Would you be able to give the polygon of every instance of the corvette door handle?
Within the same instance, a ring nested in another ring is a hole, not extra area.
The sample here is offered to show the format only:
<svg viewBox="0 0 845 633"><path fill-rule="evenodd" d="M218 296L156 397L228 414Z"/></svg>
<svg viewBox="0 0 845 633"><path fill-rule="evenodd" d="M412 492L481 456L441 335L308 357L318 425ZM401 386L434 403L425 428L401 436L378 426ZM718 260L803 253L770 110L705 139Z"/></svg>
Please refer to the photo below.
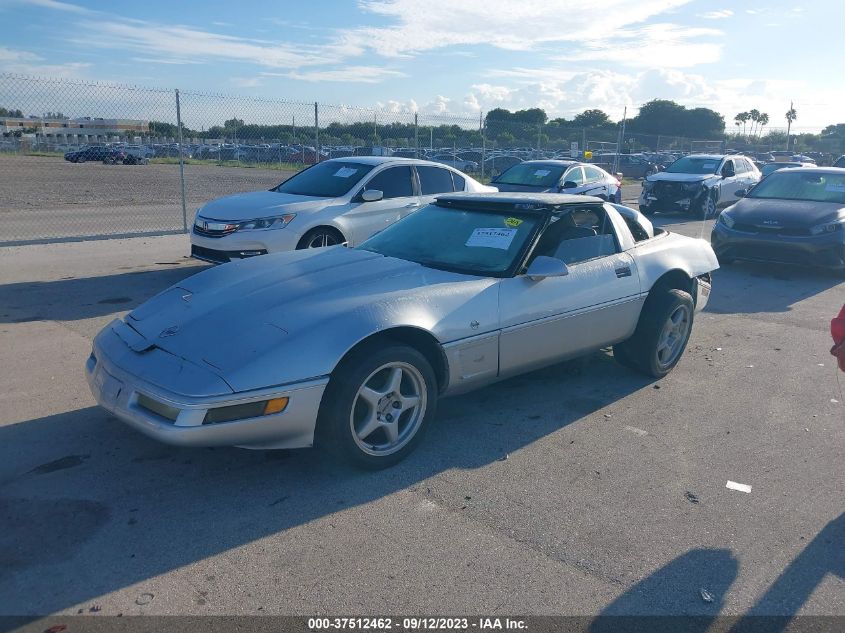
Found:
<svg viewBox="0 0 845 633"><path fill-rule="evenodd" d="M410 203L406 205L405 204L405 208L413 208L419 206L419 203Z"/></svg>
<svg viewBox="0 0 845 633"><path fill-rule="evenodd" d="M616 276L619 278L630 277L632 273L630 267L626 266L620 267L615 269Z"/></svg>

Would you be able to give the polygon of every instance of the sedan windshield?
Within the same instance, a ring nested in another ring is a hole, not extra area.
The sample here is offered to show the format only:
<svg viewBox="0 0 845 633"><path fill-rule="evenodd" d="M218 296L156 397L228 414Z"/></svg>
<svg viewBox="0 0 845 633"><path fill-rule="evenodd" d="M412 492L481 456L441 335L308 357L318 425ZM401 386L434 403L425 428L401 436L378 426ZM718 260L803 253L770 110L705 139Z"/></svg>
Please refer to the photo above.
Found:
<svg viewBox="0 0 845 633"><path fill-rule="evenodd" d="M758 199L773 199L796 200L845 204L845 174L797 170L779 170L772 174L753 188L747 197Z"/></svg>
<svg viewBox="0 0 845 633"><path fill-rule="evenodd" d="M711 174L715 173L720 162L719 158L683 157L673 163L665 169L665 173L694 174Z"/></svg>
<svg viewBox="0 0 845 633"><path fill-rule="evenodd" d="M333 198L345 195L368 173L373 169L374 165L343 161L327 161L315 165L298 173L272 190L276 192L307 196Z"/></svg>
<svg viewBox="0 0 845 633"><path fill-rule="evenodd" d="M513 185L536 186L547 188L553 187L557 185L566 167L553 165L533 163L521 163L513 166L506 170L496 181L496 183Z"/></svg>
<svg viewBox="0 0 845 633"><path fill-rule="evenodd" d="M543 221L543 216L537 214L458 209L429 205L370 238L359 247L363 250L418 263L429 267L470 274L502 276L512 269L522 257L531 238Z"/></svg>

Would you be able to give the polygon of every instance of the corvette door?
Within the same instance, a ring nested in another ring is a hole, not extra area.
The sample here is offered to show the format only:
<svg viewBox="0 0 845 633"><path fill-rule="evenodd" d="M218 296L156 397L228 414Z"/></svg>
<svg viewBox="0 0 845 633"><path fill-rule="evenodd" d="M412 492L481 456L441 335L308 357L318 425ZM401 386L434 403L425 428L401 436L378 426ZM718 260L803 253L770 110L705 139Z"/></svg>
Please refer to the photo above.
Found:
<svg viewBox="0 0 845 633"><path fill-rule="evenodd" d="M587 210L598 217L598 231L591 220L576 229L567 229L559 241L542 237L534 253L557 257L567 263L569 274L562 277L550 277L535 282L523 274L503 281L500 287L500 367L501 375L510 375L545 365L620 341L630 334L631 324L636 322L641 303L639 275L632 256L618 251L614 234L601 208L593 205Z"/></svg>

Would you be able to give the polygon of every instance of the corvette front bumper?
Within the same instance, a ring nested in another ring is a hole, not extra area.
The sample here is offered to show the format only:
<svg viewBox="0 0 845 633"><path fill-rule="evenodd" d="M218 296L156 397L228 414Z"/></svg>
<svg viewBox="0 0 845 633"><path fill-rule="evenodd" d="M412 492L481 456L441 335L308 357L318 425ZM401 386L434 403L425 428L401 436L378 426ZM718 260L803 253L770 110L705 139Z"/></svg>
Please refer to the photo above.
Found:
<svg viewBox="0 0 845 633"><path fill-rule="evenodd" d="M309 447L313 445L315 425L323 393L328 382L328 376L243 393L222 393L225 383L207 370L157 348L140 354L132 351L109 327L95 339L93 351L86 364L86 377L90 388L99 405L133 428L158 441L179 446L236 446L256 449ZM206 422L208 410L259 402L283 397L288 399L287 407L280 413L216 423ZM181 390L203 395L187 395L166 389L145 378L151 376L158 382L175 377L184 377L186 388Z"/></svg>

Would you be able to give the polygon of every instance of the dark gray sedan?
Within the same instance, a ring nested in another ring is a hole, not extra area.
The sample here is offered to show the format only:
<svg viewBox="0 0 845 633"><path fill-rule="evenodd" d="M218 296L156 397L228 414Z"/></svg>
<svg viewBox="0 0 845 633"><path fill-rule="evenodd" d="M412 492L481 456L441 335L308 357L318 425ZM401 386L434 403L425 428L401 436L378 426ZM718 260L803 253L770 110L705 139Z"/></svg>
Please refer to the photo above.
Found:
<svg viewBox="0 0 845 633"><path fill-rule="evenodd" d="M812 167L781 170L773 173L749 191L743 190L736 192L742 199L721 213L713 228L711 242L721 265L728 264L737 259L780 262L845 270L845 169Z"/></svg>

